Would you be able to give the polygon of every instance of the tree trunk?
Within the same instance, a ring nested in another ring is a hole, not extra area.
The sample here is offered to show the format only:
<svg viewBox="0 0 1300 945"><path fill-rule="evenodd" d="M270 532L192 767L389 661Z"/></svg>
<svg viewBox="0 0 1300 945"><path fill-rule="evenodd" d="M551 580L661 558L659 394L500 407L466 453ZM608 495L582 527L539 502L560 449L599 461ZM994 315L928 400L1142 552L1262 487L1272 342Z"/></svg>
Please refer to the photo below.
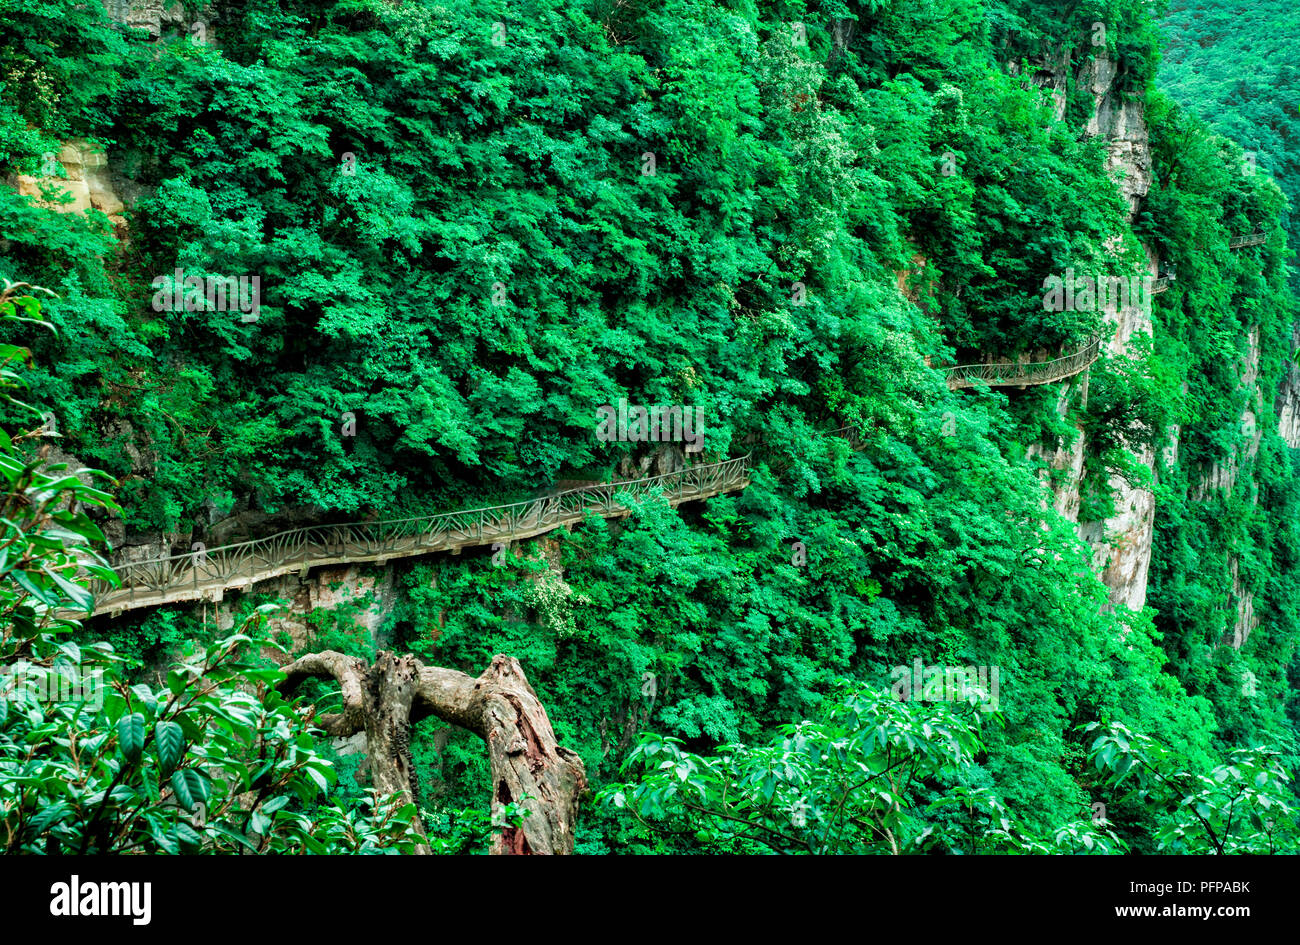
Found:
<svg viewBox="0 0 1300 945"><path fill-rule="evenodd" d="M558 745L547 715L516 659L499 654L477 679L455 670L425 666L412 656L396 657L387 651L379 653L373 666L333 651L306 655L283 669L288 678L279 687L288 694L306 677L333 677L341 684L344 712L322 716L317 723L331 736L347 736L364 729L368 740L368 758L375 787L384 793L398 792L405 802L415 802L419 785L409 752L409 724L431 715L479 734L487 744L492 774L491 810L495 814L507 803L518 802L529 812L520 828L508 827L493 840L492 854L569 854L573 850L575 822L580 799L587 787L584 765L575 753Z"/></svg>

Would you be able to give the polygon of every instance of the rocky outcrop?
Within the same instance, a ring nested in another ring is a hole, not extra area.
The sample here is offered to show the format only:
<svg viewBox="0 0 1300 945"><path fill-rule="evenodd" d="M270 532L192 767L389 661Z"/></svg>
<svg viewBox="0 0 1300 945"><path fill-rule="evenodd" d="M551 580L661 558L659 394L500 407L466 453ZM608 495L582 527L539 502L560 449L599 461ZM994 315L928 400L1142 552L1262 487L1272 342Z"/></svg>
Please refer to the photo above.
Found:
<svg viewBox="0 0 1300 945"><path fill-rule="evenodd" d="M1027 457L1041 459L1048 465L1045 478L1050 486L1055 510L1070 521L1077 522L1081 504L1080 486L1084 471L1084 444L1087 433L1082 426L1075 424L1073 438L1060 438L1051 449L1041 443L1031 444L1027 450ZM1056 407L1057 414L1067 417L1072 407L1086 408L1087 400L1089 371L1084 371L1060 385L1061 391Z"/></svg>
<svg viewBox="0 0 1300 945"><path fill-rule="evenodd" d="M42 169L42 176L17 175L14 183L20 195L31 197L38 204L65 213L83 213L92 208L106 213L116 228L125 229L125 220L121 215L125 207L108 169L108 160L105 152L85 140L75 139L65 143L57 155L53 154L46 155ZM71 202L59 202L57 197L60 190L71 196ZM44 190L51 190L51 199L47 200Z"/></svg>
<svg viewBox="0 0 1300 945"><path fill-rule="evenodd" d="M1141 202L1149 191L1152 178L1151 154L1143 99L1127 95L1121 68L1104 53L1081 64L1076 80L1080 86L1086 86L1094 98L1094 107L1086 132L1091 136L1104 138L1107 146L1109 168L1128 204L1130 222L1136 215Z"/></svg>
<svg viewBox="0 0 1300 945"><path fill-rule="evenodd" d="M317 567L305 575L291 574L254 584L250 592L269 598L279 598L289 602L288 608L268 623L273 633L286 632L292 641L291 650L300 651L311 648L319 628L311 616L315 611L332 612L344 606L354 611L348 615L348 626L365 632L376 645L382 646L388 643L382 632L384 622L396 604L398 596L396 574L391 563L376 574L373 566ZM218 623L222 630L232 629L234 608L218 600L216 610ZM211 606L205 602L200 607Z"/></svg>
<svg viewBox="0 0 1300 945"><path fill-rule="evenodd" d="M1079 535L1091 546L1094 556L1094 566L1110 592L1109 598L1112 606L1122 605L1139 612L1145 604L1154 524L1155 496L1151 489L1134 487L1123 477L1111 476L1108 483L1114 505L1114 513L1103 521L1081 522L1078 527ZM1154 462L1154 451L1145 449L1136 453L1139 462L1149 468Z"/></svg>
<svg viewBox="0 0 1300 945"><path fill-rule="evenodd" d="M1144 486L1136 486L1123 476L1110 476L1106 485L1114 505L1114 513L1104 521L1079 523L1079 534L1093 549L1094 565L1110 592L1111 606L1123 605L1134 611L1141 610L1145 603L1154 525L1155 495L1153 490ZM1107 321L1115 327L1108 345L1108 353L1114 356L1125 355L1134 336L1151 334L1153 330L1149 296L1142 304L1118 305L1113 313L1107 313ZM1145 446L1134 451L1138 462L1154 472L1155 450ZM1148 250L1147 271L1154 279L1158 269L1158 262ZM1146 146L1145 128L1141 140L1143 150ZM1111 154L1128 153L1111 147ZM1131 213L1136 213L1136 204L1130 203ZM1120 166L1116 175L1121 175L1125 168ZM1121 183L1130 179L1121 176Z"/></svg>
<svg viewBox="0 0 1300 945"><path fill-rule="evenodd" d="M1086 133L1105 139L1110 172L1128 205L1130 223L1134 219L1151 184L1151 155L1142 102L1125 97L1122 69L1103 54L1080 62L1074 72L1074 82L1093 96L1093 106ZM1124 477L1112 476L1105 485L1113 498L1115 513L1103 521L1079 523L1078 532L1093 550L1095 568L1109 589L1111 605L1140 610L1145 603L1153 531L1155 499L1151 489L1133 486ZM1077 523L1085 481L1084 459L1087 448L1087 431L1079 427L1073 443L1058 442L1050 447L1039 445L1032 452L1047 461L1057 511ZM1152 333L1149 297L1115 306L1105 317L1114 330L1106 348L1109 355L1123 355L1135 335ZM1064 116L1072 53L1041 57L1031 74L1032 80L1051 95L1058 119ZM1072 404L1087 405L1087 371L1064 389L1057 409L1064 417ZM1149 468L1154 465L1154 450L1144 449L1137 453L1138 460ZM1154 278L1158 273L1158 261L1148 249L1147 272Z"/></svg>
<svg viewBox="0 0 1300 945"><path fill-rule="evenodd" d="M1253 461L1258 453L1263 434L1258 418L1264 407L1263 394L1258 384L1261 352L1259 327L1255 326L1248 334L1246 353L1239 366L1238 390L1245 392L1247 399L1242 407L1238 438L1225 460L1212 463L1192 490L1192 497L1200 502L1216 491L1231 493L1237 486L1241 469ZM1234 612L1229 645L1240 649L1259 622L1254 612L1254 592L1245 588L1240 576L1238 555L1229 553L1228 558L1231 586L1230 606ZM1287 422L1296 422L1279 413L1279 430L1285 438ZM1286 391L1294 373L1289 370L1283 379L1282 390ZM1252 503L1258 500L1257 490L1251 489L1250 496Z"/></svg>
<svg viewBox="0 0 1300 945"><path fill-rule="evenodd" d="M1277 414L1279 418L1279 433L1291 448L1300 448L1300 367L1292 361L1288 365L1280 385L1275 404ZM1291 342L1291 352L1300 350L1300 325L1293 327Z"/></svg>
<svg viewBox="0 0 1300 945"><path fill-rule="evenodd" d="M1052 478L1056 510L1078 524L1078 533L1093 549L1095 568L1110 591L1110 604L1138 610L1144 605L1151 556L1155 506L1154 491L1113 476L1105 485L1114 503L1114 513L1102 521L1079 521L1080 493L1099 486L1085 482L1084 458L1087 447L1087 431L1082 428L1072 444L1058 442L1053 449L1040 446L1036 452L1045 460ZM1142 100L1125 94L1122 66L1103 55L1080 62L1075 69L1069 54L1041 58L1031 78L1052 96L1058 118L1064 116L1069 76L1092 96L1093 106L1086 131L1105 140L1110 172L1127 204L1130 223L1135 218L1152 182L1151 154ZM1263 432L1259 420L1266 407L1260 386L1260 333L1257 326L1247 334L1244 356L1238 368L1238 390L1245 392L1238 439L1227 456L1204 469L1191 488L1191 498L1200 502L1216 491L1231 492L1259 450ZM1236 555L1229 555L1227 563L1231 577L1230 608L1234 611L1229 639L1235 648L1244 644L1257 624L1253 593L1243 585ZM1124 355L1133 336L1153 332L1149 306L1128 305L1106 315L1115 332L1108 345L1109 355ZM1300 447L1300 368L1289 368L1276 400L1281 435L1293 447ZM1166 430L1160 456L1166 469L1178 461L1181 431L1176 425ZM1064 417L1072 404L1086 405L1086 376L1063 392L1058 408ZM1147 447L1134 452L1139 462L1151 470L1152 482L1158 481L1157 450ZM1147 271L1156 278L1160 262L1148 248ZM1293 349L1300 346L1299 329L1293 335Z"/></svg>
<svg viewBox="0 0 1300 945"><path fill-rule="evenodd" d="M186 24L184 5L180 0L104 0L104 7L110 18L118 22L136 29L146 30L153 39L158 39L165 29L174 28L184 28Z"/></svg>
<svg viewBox="0 0 1300 945"><path fill-rule="evenodd" d="M1231 632L1231 645L1236 649L1240 649L1249 638L1252 631L1258 626L1259 620L1254 611L1254 593L1244 588L1240 577L1238 560L1235 555L1229 557L1229 566L1232 582L1232 604L1234 611L1234 620Z"/></svg>
<svg viewBox="0 0 1300 945"><path fill-rule="evenodd" d="M1107 49L1098 48L1094 57L1086 57L1075 63L1075 49L1050 50L1029 61L1026 75L1031 83L1049 94L1056 120L1064 120L1071 75L1076 86L1087 90L1094 100L1086 131L1089 136L1103 138L1106 143L1110 168L1129 207L1130 219L1135 215L1142 200L1149 191L1152 178L1151 154L1143 99L1127 94L1123 64L1110 58ZM1019 73L1019 65L1012 63L1008 70L1014 75Z"/></svg>
<svg viewBox="0 0 1300 945"><path fill-rule="evenodd" d="M1248 333L1246 354L1240 366L1238 390L1247 392L1247 402L1243 405L1240 418L1239 439L1225 460L1212 462L1192 491L1192 498L1200 502L1213 490L1230 493L1235 487L1241 467L1255 459L1261 443L1263 432L1258 423L1258 414L1263 405L1263 395L1258 385L1260 358L1260 329L1256 326Z"/></svg>

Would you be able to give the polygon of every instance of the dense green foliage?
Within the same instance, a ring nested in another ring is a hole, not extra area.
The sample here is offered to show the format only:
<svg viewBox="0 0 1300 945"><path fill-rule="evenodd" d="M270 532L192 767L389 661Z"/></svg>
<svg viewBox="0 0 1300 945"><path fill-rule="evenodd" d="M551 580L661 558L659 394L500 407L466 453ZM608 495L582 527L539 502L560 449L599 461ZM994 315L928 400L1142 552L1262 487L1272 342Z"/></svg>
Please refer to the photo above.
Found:
<svg viewBox="0 0 1300 945"><path fill-rule="evenodd" d="M1158 76L1161 87L1220 134L1233 140L1245 151L1246 167L1274 177L1289 203L1280 213L1294 244L1300 222L1293 212L1300 194L1300 51L1300 10L1286 0L1216 0L1212 3L1170 0L1168 14L1162 19L1163 57Z"/></svg>
<svg viewBox="0 0 1300 945"><path fill-rule="evenodd" d="M239 659L240 652L257 651L258 640L239 632L175 665L162 688L125 684L116 655L43 636L36 640L6 639L3 654L10 671L22 676L0 702L0 791L6 852L81 853L343 853L410 852L419 841L409 824L413 811L366 794L345 807L320 801L336 777L332 765L317 752L311 727L299 712L265 687L280 675L260 659ZM59 690L61 676L82 689L66 698L45 695Z"/></svg>
<svg viewBox="0 0 1300 945"><path fill-rule="evenodd" d="M264 616L275 605L265 605L236 633L187 654L167 672L165 686L129 685L129 663L105 642L82 647L68 637L78 626L68 615L90 607L87 576L112 575L94 549L104 537L85 511L96 507L118 511L110 496L86 483L97 474L37 459L26 463L8 434L0 430L0 742L0 847L7 853L410 852L416 845L411 806L367 792L344 807L319 799L335 779L334 767L317 752L309 715L282 700L271 686L285 677L262 657ZM0 321L43 325L39 288L6 283L0 295ZM21 406L14 395L22 380L7 368L0 376L0 400ZM486 831L459 827L441 842L458 853L469 836L481 840ZM27 350L4 344L5 361L29 358Z"/></svg>
<svg viewBox="0 0 1300 945"><path fill-rule="evenodd" d="M647 500L620 522L596 518L497 560L486 550L392 567L400 593L385 608L384 642L475 674L499 651L519 658L564 743L581 754L593 783L642 799L663 785L652 766L667 758L701 776L702 811L596 805L579 825L579 852L771 849L725 825L715 800L783 752L801 761L782 782L820 812L837 785L812 764L876 713L888 714L918 761L916 782L836 813L833 843L811 826L779 841L811 849L891 849L967 850L976 814L980 849L1096 851L1275 846L1212 821L1199 835L1172 810L1117 785L1085 725L1123 726L1161 744L1188 778L1214 777L1237 748L1294 768L1293 665L1300 599L1295 469L1272 403L1238 382L1248 336L1257 331L1259 390L1274 391L1292 350L1283 193L1265 174L1243 175L1240 150L1154 91L1160 41L1148 3L963 0L612 3L523 0L507 9L452 0L234 0L221 4L213 46L166 34L155 44L109 23L96 3L0 0L0 171L39 174L42 155L74 136L101 143L141 195L116 231L102 213L60 214L0 187L0 275L50 285L56 337L31 336L33 403L57 414L64 449L121 481L115 494L133 530L167 531L184 552L227 513L314 507L324 517L479 504L650 458L644 444L601 444L593 434L596 407L612 402L692 404L705 411L705 460L755 450L756 470L746 491L678 508ZM1106 330L1099 312L1044 309L1043 278L1069 269L1128 275L1143 261L1142 242L1179 268L1127 356L1105 357L1059 413L1060 386L952 392L925 361L1065 351ZM1162 456L1177 424L1179 455L1155 460L1157 519L1148 610L1113 610L1075 525L1049 508L1037 445L1073 435L1088 430L1083 521L1101 522L1113 509L1106 475L1152 476L1134 454ZM1029 77L1060 49L1120 62L1116 94L1145 108L1153 155L1151 192L1131 227L1099 142L1083 133L1094 103L1086 82L1066 78L1064 120ZM1000 669L1000 724L933 735L952 713L868 698L915 661ZM413 739L426 823L451 822L481 796L487 765L471 736L422 721ZM152 279L185 273L261 277L260 313L154 310ZM198 616L132 613L84 632L161 666L184 639L205 635ZM1231 558L1262 622L1241 649L1230 646ZM313 644L365 654L376 641L319 625ZM1237 456L1233 488L1200 492L1202 477ZM884 742L866 742L841 759L878 769ZM743 816L770 837L774 811L749 799ZM1108 833L1078 823L1095 802L1107 805ZM1266 244L1230 253L1230 235L1266 231ZM1263 436L1253 456L1240 417L1249 405ZM833 18L854 24L843 51L834 50ZM1283 817L1282 778L1272 773L1267 797ZM968 800L964 811L933 806L943 793ZM856 423L861 443L825 432Z"/></svg>
<svg viewBox="0 0 1300 945"><path fill-rule="evenodd" d="M914 852L1117 853L1125 846L1108 830L1098 831L1089 820L1076 820L1059 828L1047 842L1025 837L992 790L971 787L966 778L980 744L981 703L973 693L957 712L942 703L932 710L871 690L847 693L829 703L825 722L783 726L779 741L764 749L725 746L714 759L682 753L676 739L644 738L629 755L625 767L642 774L636 784L609 786L602 797L617 808L659 819L675 814L687 831L696 824L695 838L712 852L745 852L750 846L777 852L839 853Z"/></svg>

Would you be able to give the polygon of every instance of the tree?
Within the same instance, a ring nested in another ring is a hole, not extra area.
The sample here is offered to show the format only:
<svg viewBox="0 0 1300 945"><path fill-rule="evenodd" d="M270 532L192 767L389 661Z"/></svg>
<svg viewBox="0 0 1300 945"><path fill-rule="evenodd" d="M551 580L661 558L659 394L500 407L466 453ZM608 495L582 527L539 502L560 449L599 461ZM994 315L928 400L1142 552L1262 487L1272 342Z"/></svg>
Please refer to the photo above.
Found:
<svg viewBox="0 0 1300 945"><path fill-rule="evenodd" d="M493 840L493 854L572 854L579 801L587 786L584 765L577 754L558 745L547 715L516 659L498 654L478 678L454 670L426 666L413 656L380 652L372 665L332 650L303 656L287 667L281 689L289 693L306 677L330 677L338 680L343 696L343 712L324 716L319 721L326 733L338 737L365 731L372 778L377 789L396 794L412 805L417 794L416 775L409 751L410 724L430 714L478 734L487 745L492 771L491 803L494 817L516 802L527 812L521 825L506 826Z"/></svg>
<svg viewBox="0 0 1300 945"><path fill-rule="evenodd" d="M1174 854L1268 854L1293 851L1300 832L1295 819L1294 797L1288 786L1289 778L1276 751L1260 748L1234 750L1225 763L1214 766L1208 773L1199 774L1185 769L1174 754L1146 735L1134 732L1121 723L1111 723L1094 739L1089 757L1113 789L1128 781L1131 795L1142 802L1160 805L1162 819L1155 836L1159 851ZM1101 729L1100 723L1092 723L1082 728L1086 733Z"/></svg>
<svg viewBox="0 0 1300 945"><path fill-rule="evenodd" d="M1089 823L1071 822L1045 842L1026 836L993 791L973 785L975 756L980 752L981 698L972 688L957 706L898 701L887 692L853 686L829 701L823 719L786 725L768 746L727 745L711 758L682 751L680 739L644 736L623 767L635 780L609 786L599 795L603 801L656 824L651 830L693 829L705 847L738 852L817 853L998 852L1116 852L1124 846L1110 831L1098 832Z"/></svg>

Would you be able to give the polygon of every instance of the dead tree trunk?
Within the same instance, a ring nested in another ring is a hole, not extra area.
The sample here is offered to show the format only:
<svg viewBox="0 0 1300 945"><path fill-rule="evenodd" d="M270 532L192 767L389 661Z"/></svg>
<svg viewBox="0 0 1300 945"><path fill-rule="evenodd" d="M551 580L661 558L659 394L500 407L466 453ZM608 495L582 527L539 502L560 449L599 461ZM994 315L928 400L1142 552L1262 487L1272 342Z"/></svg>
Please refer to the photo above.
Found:
<svg viewBox="0 0 1300 945"><path fill-rule="evenodd" d="M279 687L288 694L307 677L332 677L341 684L344 712L322 716L317 722L330 736L347 736L364 729L373 783L381 792L402 794L403 803L414 802L419 786L409 753L409 724L431 715L479 734L488 747L492 778L491 808L494 814L505 804L518 801L528 812L520 828L507 828L493 841L493 854L571 854L579 801L587 786L584 766L577 754L558 745L548 717L515 658L498 655L477 679L459 671L425 666L412 656L397 657L387 652L379 653L373 666L333 651L306 655L283 669L288 678Z"/></svg>
<svg viewBox="0 0 1300 945"><path fill-rule="evenodd" d="M409 732L412 706L419 683L420 663L411 656L398 658L388 652L379 653L374 664L369 666L362 660L331 651L305 655L284 669L288 677L279 688L288 694L304 679L310 677L332 677L340 683L344 708L342 713L324 715L316 721L329 736L342 738L364 730L372 785L380 795L399 794L399 805L415 804L418 794L418 780L409 751ZM422 837L426 835L417 817L415 825ZM422 844L416 851L422 855L431 852Z"/></svg>

